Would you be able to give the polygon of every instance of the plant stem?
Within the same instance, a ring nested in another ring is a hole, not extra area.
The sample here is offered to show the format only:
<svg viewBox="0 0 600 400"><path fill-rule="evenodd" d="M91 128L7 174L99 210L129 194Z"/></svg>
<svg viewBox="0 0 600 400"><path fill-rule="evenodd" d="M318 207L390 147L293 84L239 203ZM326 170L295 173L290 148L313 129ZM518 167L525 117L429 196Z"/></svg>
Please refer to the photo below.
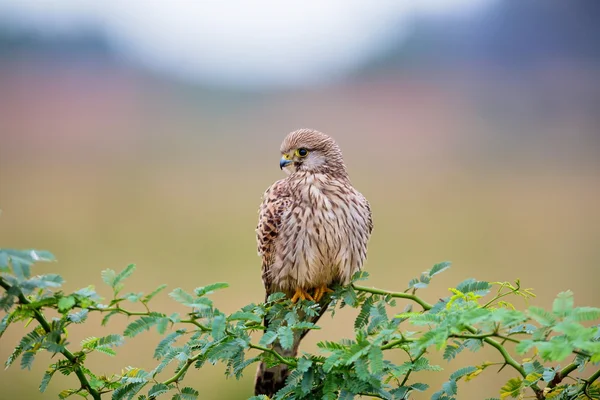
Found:
<svg viewBox="0 0 600 400"><path fill-rule="evenodd" d="M208 328L208 327L198 322L194 319L190 319L186 320L182 320L178 322L191 324L196 326L203 331L205 331L207 332L212 330Z"/></svg>
<svg viewBox="0 0 600 400"><path fill-rule="evenodd" d="M74 371L80 382L82 388L86 390L95 400L100 400L101 398L99 392L92 388L79 364L77 358L65 347L60 353L73 364ZM34 317L42 327L46 333L52 332L51 326L45 318L43 314L37 309L33 309ZM19 289L18 298L20 304L29 306L30 302ZM1 278L0 279L0 286L8 292L12 287ZM57 339L58 344L60 341L60 334Z"/></svg>
<svg viewBox="0 0 600 400"><path fill-rule="evenodd" d="M575 363L571 363L556 373L555 377L553 379L548 385L549 388L553 388L555 387L565 378L579 366Z"/></svg>
<svg viewBox="0 0 600 400"><path fill-rule="evenodd" d="M131 316L149 316L153 313L149 311L143 312L137 312L129 311L125 309L118 307L104 308L92 307L88 307L88 310L92 311L107 312L116 312L124 315ZM193 324L203 331L210 331L210 329L204 325L198 322L194 319L187 319L179 321L181 323Z"/></svg>
<svg viewBox="0 0 600 400"><path fill-rule="evenodd" d="M521 342L520 341L516 339L501 335L494 333L491 333L487 334L471 334L473 335L465 334L453 334L449 337L464 339L478 339L482 340L486 338L488 338L495 337L503 340L512 342L517 344Z"/></svg>
<svg viewBox="0 0 600 400"><path fill-rule="evenodd" d="M381 347L382 350L388 350L394 348L399 345L409 343L416 341L416 339L412 339L402 338L390 342L382 346Z"/></svg>
<svg viewBox="0 0 600 400"><path fill-rule="evenodd" d="M506 337L495 334L489 335L479 335L475 334L477 330L471 326L466 326L465 329L472 333L475 338L479 338L493 347L501 354L507 364L514 368L524 379L527 375L523 367L511 356L503 345L490 337L494 336L501 337L503 340ZM537 399L543 399L545 398L542 390L536 384L532 384L531 389L535 392ZM467 336L472 336L470 335L464 335Z"/></svg>
<svg viewBox="0 0 600 400"><path fill-rule="evenodd" d="M292 367L296 367L296 363L285 358L280 355L280 354L273 350L262 346L250 343L249 342L248 347L255 349L260 350L264 352L269 353L273 355L282 363Z"/></svg>
<svg viewBox="0 0 600 400"><path fill-rule="evenodd" d="M178 382L179 380L185 373L193 363L199 359L202 354L200 353L195 356L191 358L188 359L185 364L181 368L174 376L167 380L162 383L166 385L167 385Z"/></svg>
<svg viewBox="0 0 600 400"><path fill-rule="evenodd" d="M401 292L394 292L373 288L366 287L353 284L354 289L358 291L380 295L388 296L396 298L401 298L411 300L417 303L426 311L430 310L433 306L423 300L418 296Z"/></svg>
<svg viewBox="0 0 600 400"><path fill-rule="evenodd" d="M366 396L375 398L384 399L386 399L385 398L377 394L373 393L360 393L357 395L362 396Z"/></svg>
<svg viewBox="0 0 600 400"><path fill-rule="evenodd" d="M587 383L588 387L590 385L599 378L600 378L600 369L599 369L592 375L587 379Z"/></svg>
<svg viewBox="0 0 600 400"><path fill-rule="evenodd" d="M400 386L404 386L408 380L412 371L413 371L413 368L412 368L408 370L403 379L400 385ZM424 348L418 355L418 356L413 359L411 357L411 364L412 362L414 367L414 363L418 360L425 354L426 350ZM410 353L409 356L410 358Z"/></svg>

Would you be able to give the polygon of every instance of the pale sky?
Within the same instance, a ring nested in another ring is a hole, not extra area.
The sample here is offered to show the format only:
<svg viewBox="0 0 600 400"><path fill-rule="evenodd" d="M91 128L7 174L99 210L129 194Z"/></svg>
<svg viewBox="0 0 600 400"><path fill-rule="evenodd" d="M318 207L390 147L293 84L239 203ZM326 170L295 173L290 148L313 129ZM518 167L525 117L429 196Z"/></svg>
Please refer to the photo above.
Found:
<svg viewBox="0 0 600 400"><path fill-rule="evenodd" d="M127 60L158 71L201 82L238 85L300 85L340 78L357 66L385 49L390 32L405 32L407 21L413 13L448 15L478 10L492 0L306 0L302 1L264 0L209 1L195 0L1 0L0 5L0 23L31 29L45 35L69 35L91 26L99 27L106 33L112 46Z"/></svg>

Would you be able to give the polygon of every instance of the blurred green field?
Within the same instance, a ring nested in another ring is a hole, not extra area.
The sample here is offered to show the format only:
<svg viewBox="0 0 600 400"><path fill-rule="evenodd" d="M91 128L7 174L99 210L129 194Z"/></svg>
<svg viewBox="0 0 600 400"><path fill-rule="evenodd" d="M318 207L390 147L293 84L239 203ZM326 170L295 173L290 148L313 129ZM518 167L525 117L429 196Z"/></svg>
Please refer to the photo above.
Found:
<svg viewBox="0 0 600 400"><path fill-rule="evenodd" d="M190 289L217 281L228 281L232 287L213 296L224 311L229 311L264 298L254 232L261 193L280 176L278 146L287 132L300 127L313 127L335 136L342 148L354 185L371 201L375 225L366 267L371 275L370 286L402 290L410 279L439 261L451 260L455 266L422 294L431 301L447 295L447 288L469 277L492 281L519 280L539 294L534 303L547 308L558 291L574 290L577 305L600 305L597 268L600 263L600 193L597 121L574 106L559 113L522 113L515 101L532 111L540 98L520 91L518 82L498 81L476 88L446 77L435 79L394 78L303 91L265 94L217 93L168 84L124 71L99 71L74 74L55 71L28 75L18 71L1 75L5 91L0 103L0 209L0 243L1 247L48 249L57 256L59 263L38 266L40 272L57 272L65 276L67 291L93 284L107 296L99 275L103 268L123 269L130 262L138 266L126 289L147 292L159 284ZM56 377L43 396L36 389L50 357L39 355L31 372L22 372L15 366L0 373L3 398L54 398L68 378ZM188 373L186 382L202 391L201 399L243 399L251 393L253 372L238 381L225 379L219 366ZM111 374L129 365L152 369L152 351L159 337L152 332L128 341L115 359L101 354L89 356L90 369ZM323 317L321 331L310 333L301 350L315 351L317 340L334 340L352 335L352 310L345 310L334 319ZM508 371L497 375L488 370L477 383L460 386L461 399L495 397ZM93 321L70 332L69 341L76 345L83 337L122 331L127 320L115 318L108 329ZM1 339L0 358L5 360L22 333L12 329ZM434 387L442 383L459 364L450 369L422 379ZM160 311L181 310L164 294L154 301ZM459 358L463 364L498 358L491 352ZM538 87L551 92L545 80Z"/></svg>

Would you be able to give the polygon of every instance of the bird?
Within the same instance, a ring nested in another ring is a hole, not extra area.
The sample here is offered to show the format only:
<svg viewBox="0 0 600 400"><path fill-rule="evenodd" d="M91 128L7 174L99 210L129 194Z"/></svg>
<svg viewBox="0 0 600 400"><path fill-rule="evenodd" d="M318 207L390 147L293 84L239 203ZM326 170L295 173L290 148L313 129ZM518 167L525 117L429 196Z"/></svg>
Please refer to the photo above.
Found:
<svg viewBox="0 0 600 400"><path fill-rule="evenodd" d="M288 176L274 183L264 192L259 210L259 221L256 229L258 252L262 260L262 277L267 299L271 293L282 292L294 303L303 300L311 300L321 305L321 312L309 321L315 323L325 311L329 303L327 295L335 284L348 285L353 275L362 268L367 256L367 245L373 229L372 215L369 202L351 183L340 147L333 138L319 131L311 129L300 129L287 134L281 145L279 166ZM262 362L258 367L255 383L255 394L272 396L284 386L289 372L287 365L268 367ZM284 357L296 357L301 339L309 332L306 330L295 334L292 349L285 349L276 341L271 348ZM265 328L269 322L265 320Z"/></svg>

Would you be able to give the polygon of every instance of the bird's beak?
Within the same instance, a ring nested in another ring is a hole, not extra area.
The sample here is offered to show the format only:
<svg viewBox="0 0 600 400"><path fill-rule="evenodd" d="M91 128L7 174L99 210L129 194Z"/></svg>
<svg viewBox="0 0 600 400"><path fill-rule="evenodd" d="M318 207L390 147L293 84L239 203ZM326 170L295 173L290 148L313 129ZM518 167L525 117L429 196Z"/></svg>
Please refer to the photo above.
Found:
<svg viewBox="0 0 600 400"><path fill-rule="evenodd" d="M289 155L285 154L284 154L280 160L280 169L282 169L291 163L292 163L292 160L291 160Z"/></svg>

